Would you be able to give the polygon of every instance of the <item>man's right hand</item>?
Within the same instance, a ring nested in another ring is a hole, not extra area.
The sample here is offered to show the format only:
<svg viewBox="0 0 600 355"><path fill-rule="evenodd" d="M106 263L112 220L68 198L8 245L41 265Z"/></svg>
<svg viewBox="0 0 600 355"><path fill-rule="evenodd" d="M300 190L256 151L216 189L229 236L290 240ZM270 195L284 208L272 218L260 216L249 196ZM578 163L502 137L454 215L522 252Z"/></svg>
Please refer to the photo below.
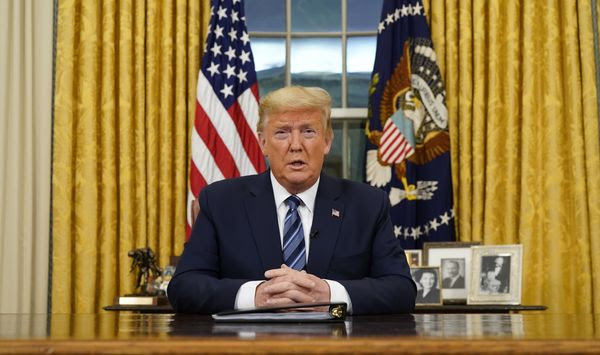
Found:
<svg viewBox="0 0 600 355"><path fill-rule="evenodd" d="M283 265L278 269L268 270L265 274L267 281L263 282L256 288L255 299L255 307L272 306L279 306L297 303L328 302L330 298L330 294L329 285L325 281L303 271L298 271Z"/></svg>

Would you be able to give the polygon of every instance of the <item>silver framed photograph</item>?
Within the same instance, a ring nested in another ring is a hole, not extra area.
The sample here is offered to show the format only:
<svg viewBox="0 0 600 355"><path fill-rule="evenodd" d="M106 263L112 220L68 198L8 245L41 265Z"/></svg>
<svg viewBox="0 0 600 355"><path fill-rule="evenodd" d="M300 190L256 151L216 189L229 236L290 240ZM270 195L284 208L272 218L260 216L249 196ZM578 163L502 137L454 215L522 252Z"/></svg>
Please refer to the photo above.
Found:
<svg viewBox="0 0 600 355"><path fill-rule="evenodd" d="M416 305L442 305L442 299L439 285L440 275L440 267L435 267L424 266L420 267L411 267L411 275L417 286Z"/></svg>
<svg viewBox="0 0 600 355"><path fill-rule="evenodd" d="M522 263L522 245L512 245L474 246L471 250L471 275L469 292L467 302L469 304L510 304L517 305L521 303Z"/></svg>
<svg viewBox="0 0 600 355"><path fill-rule="evenodd" d="M465 304L467 300L470 277L471 257L471 246L479 245L479 242L436 242L434 243L424 243L424 257L427 261L427 266L440 266L441 270L441 279L442 299L444 304Z"/></svg>
<svg viewBox="0 0 600 355"><path fill-rule="evenodd" d="M422 266L422 250L418 249L404 249L405 253L409 267L413 267Z"/></svg>

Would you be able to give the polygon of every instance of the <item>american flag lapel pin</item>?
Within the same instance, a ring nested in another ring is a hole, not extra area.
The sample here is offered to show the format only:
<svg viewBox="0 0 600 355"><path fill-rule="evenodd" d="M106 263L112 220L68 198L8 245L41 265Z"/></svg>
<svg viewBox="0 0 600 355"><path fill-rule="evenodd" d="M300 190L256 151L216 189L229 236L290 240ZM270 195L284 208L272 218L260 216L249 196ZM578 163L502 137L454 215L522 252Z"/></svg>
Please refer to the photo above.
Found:
<svg viewBox="0 0 600 355"><path fill-rule="evenodd" d="M340 218L340 211L336 209L332 208L331 214L333 217Z"/></svg>

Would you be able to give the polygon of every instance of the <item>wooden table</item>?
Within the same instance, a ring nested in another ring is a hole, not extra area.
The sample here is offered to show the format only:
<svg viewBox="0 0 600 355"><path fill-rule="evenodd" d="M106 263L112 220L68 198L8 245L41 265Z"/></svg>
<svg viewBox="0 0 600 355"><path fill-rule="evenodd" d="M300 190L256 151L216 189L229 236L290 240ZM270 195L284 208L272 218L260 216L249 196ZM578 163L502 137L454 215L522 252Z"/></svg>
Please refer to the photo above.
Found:
<svg viewBox="0 0 600 355"><path fill-rule="evenodd" d="M413 313L516 313L524 311L542 311L547 309L547 307L540 305L460 305L417 305ZM109 311L133 311L143 313L173 313L173 309L169 303L164 305L112 305L106 306L102 309Z"/></svg>
<svg viewBox="0 0 600 355"><path fill-rule="evenodd" d="M369 316L355 316L342 323L314 324L232 324L214 323L208 316L192 315L152 314L125 312L105 312L100 314L48 315L43 314L29 315L0 314L0 353L119 353L126 354L149 353L340 353L378 353L463 354L483 353L494 354L519 353L555 354L576 353L600 353L600 315L572 315L531 312L514 314L429 314Z"/></svg>

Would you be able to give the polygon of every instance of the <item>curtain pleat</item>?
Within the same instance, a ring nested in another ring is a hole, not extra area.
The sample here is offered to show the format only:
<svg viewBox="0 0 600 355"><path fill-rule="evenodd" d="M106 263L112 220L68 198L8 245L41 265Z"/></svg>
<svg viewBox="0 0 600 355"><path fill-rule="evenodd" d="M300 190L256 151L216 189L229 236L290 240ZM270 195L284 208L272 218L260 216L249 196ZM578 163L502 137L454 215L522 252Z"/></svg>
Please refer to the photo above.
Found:
<svg viewBox="0 0 600 355"><path fill-rule="evenodd" d="M432 36L446 83L450 125L453 180L458 234L461 241L482 241L485 245L521 243L524 247L523 282L523 304L546 304L554 312L587 313L600 311L600 281L594 275L600 274L600 240L600 155L591 6L589 1L454 0L430 1L424 1L431 23Z"/></svg>
<svg viewBox="0 0 600 355"><path fill-rule="evenodd" d="M195 88L200 59L200 46L207 23L209 8L208 1L109 1L59 0L55 105L53 177L53 263L52 296L54 313L95 312L112 303L115 296L134 292L135 278L130 272L131 258L126 254L132 249L149 246L155 253L160 266L168 265L170 256L181 253L185 237L185 203L187 183L189 128L195 109Z"/></svg>

